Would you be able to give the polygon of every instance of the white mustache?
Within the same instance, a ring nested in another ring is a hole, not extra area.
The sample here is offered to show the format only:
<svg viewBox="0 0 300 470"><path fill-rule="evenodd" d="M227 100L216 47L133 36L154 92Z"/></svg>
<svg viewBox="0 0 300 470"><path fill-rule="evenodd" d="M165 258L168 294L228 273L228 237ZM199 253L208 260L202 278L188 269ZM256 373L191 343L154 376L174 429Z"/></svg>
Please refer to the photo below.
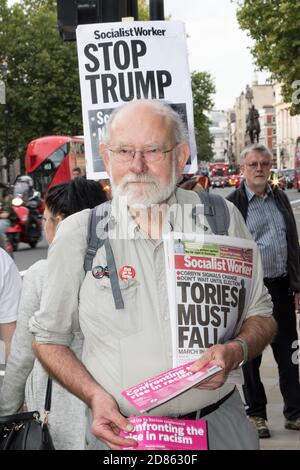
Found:
<svg viewBox="0 0 300 470"><path fill-rule="evenodd" d="M148 175L142 175L138 176L128 175L122 180L121 185L124 188L131 183L147 183L152 184L158 187L159 186L159 182L153 177Z"/></svg>

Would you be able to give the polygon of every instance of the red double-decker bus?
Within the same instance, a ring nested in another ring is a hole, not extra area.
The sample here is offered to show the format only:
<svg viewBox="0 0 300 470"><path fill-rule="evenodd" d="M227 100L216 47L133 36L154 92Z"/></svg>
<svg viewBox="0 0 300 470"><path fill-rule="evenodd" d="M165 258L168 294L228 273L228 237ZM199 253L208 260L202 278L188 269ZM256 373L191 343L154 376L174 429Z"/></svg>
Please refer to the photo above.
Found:
<svg viewBox="0 0 300 470"><path fill-rule="evenodd" d="M295 171L294 185L296 189L300 192L300 138L299 136L296 140L295 157L294 165Z"/></svg>
<svg viewBox="0 0 300 470"><path fill-rule="evenodd" d="M27 148L25 165L27 174L33 178L35 190L39 190L43 196L48 188L60 183L69 181L72 177L72 169L79 166L85 175L85 165L84 142L83 138L78 137L56 136L45 136L34 140L30 142Z"/></svg>
<svg viewBox="0 0 300 470"><path fill-rule="evenodd" d="M211 175L212 177L217 176L224 177L228 176L228 171L229 165L225 163L219 162L213 162L215 163L210 163L210 167Z"/></svg>

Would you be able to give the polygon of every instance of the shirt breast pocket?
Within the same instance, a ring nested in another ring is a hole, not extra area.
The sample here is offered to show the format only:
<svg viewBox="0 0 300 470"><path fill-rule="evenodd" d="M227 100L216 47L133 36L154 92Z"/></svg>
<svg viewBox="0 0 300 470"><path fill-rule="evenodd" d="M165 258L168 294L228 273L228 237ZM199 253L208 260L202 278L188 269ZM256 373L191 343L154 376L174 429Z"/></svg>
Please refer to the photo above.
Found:
<svg viewBox="0 0 300 470"><path fill-rule="evenodd" d="M100 291L101 304L100 311L100 316L103 330L106 334L119 339L138 333L142 328L142 312L139 306L140 284L137 280L131 279L124 281L119 279L119 284L124 303L124 309L120 309L116 310L110 280L109 278L105 277L101 279L96 280L98 293Z"/></svg>

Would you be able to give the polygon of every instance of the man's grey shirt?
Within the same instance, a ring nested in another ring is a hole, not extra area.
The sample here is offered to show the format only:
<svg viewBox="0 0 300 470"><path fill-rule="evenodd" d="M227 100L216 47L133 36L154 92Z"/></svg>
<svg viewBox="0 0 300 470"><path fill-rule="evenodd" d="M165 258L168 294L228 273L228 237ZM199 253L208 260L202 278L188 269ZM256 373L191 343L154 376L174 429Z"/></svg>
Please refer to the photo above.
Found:
<svg viewBox="0 0 300 470"><path fill-rule="evenodd" d="M116 212L117 202L112 201L112 218L121 233L129 218L129 237L110 239L118 272L124 266L132 266L137 274L134 279L119 281L125 305L125 309L116 311L109 278L95 279L90 271L85 277L83 262L86 249L88 210L72 215L62 222L49 251L48 260L49 273L48 288L42 300L41 308L31 320L31 330L36 336L36 342L69 345L72 339L72 332L79 324L85 338L82 361L98 383L116 399L122 413L126 416L136 414L136 410L121 396L121 391L125 389L172 368L172 350L171 331L163 244L162 240L151 240L145 238L126 210L120 213ZM211 391L192 389L151 411L154 415L175 416L197 410L217 401L232 390L233 384L226 384L216 390ZM272 311L272 302L263 283L263 271L259 260L251 294L247 317L255 315L270 316ZM199 205L199 197L195 192L178 189L168 202L169 205L177 204L184 214L182 219L175 210L175 217L170 225L175 232L182 232L190 224L191 208ZM228 235L249 239L251 236L240 213L231 203L227 202L231 218ZM105 250L101 247L94 258L93 266L106 266ZM198 228L199 232L209 225L204 218ZM184 211L184 205L189 205L189 211ZM209 227L205 233L211 234Z"/></svg>

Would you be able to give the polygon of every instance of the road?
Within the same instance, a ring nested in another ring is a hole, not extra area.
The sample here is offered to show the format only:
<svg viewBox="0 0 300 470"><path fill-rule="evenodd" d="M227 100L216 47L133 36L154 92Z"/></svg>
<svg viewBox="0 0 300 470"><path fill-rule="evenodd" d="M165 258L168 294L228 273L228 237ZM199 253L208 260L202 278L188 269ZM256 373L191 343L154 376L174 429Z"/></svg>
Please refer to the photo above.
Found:
<svg viewBox="0 0 300 470"><path fill-rule="evenodd" d="M47 248L48 246L46 241L43 236L43 240L39 242L35 249L31 249L28 244L20 243L19 248L18 246L18 251L14 253L14 260L20 272L25 270L37 261L41 259L45 259L47 256Z"/></svg>

